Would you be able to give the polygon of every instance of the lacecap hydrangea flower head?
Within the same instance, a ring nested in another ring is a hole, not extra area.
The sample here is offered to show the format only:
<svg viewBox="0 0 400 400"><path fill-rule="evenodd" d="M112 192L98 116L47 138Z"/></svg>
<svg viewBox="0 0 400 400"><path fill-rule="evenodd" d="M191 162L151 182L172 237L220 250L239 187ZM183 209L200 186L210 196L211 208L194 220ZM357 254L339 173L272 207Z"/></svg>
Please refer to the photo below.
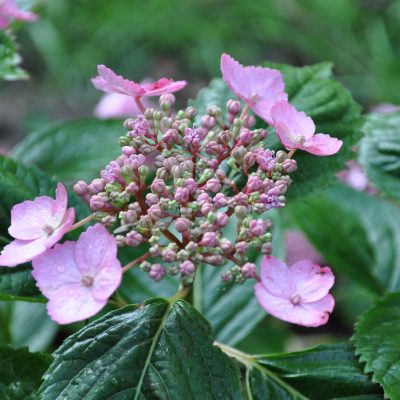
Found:
<svg viewBox="0 0 400 400"><path fill-rule="evenodd" d="M286 206L286 194L293 182L291 175L298 167L293 155L296 150L303 150L320 156L332 154L339 150L341 142L326 135L315 134L315 127L310 118L289 104L282 76L278 70L259 67L244 67L228 55L222 55L221 66L224 79L237 97L228 101L225 108L210 104L203 116L192 106L174 112L175 96L171 93L183 88L187 82L162 79L154 83L141 85L117 75L106 66L99 66L99 76L93 79L94 86L109 93L118 93L132 98L143 113L124 122L125 133L119 138L122 153L99 172L99 176L90 182L78 181L73 189L90 207L93 215L67 229L75 229L91 218L97 223L80 236L77 242L68 241L51 248L61 236L33 257L33 275L41 291L49 300L48 307L50 316L61 324L90 317L99 311L118 287L123 273L136 266L158 283L167 275L177 276L182 288L190 288L199 268L220 268L222 281L240 284L250 279L256 281L256 299L270 314L287 321L308 326L316 326L326 322L333 307L333 298L327 293L334 282L332 273L303 261L289 269L281 261L272 262L272 224L267 212ZM116 257L116 247L135 247L147 244L147 250L122 268ZM256 121L252 111L271 125L287 150L276 151L268 148L268 127L255 127ZM140 100L146 96L159 96L159 106L146 108ZM249 256L254 253L263 254L265 258L259 275L259 268ZM42 218L42 228L48 223Z"/></svg>

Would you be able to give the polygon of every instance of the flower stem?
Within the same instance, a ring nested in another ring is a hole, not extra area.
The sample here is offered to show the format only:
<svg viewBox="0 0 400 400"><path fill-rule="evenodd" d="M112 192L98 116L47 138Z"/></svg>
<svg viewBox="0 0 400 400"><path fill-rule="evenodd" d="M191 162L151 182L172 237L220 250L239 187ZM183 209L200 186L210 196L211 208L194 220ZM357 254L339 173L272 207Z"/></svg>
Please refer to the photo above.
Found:
<svg viewBox="0 0 400 400"><path fill-rule="evenodd" d="M246 105L242 112L240 116L240 119L242 119L246 116L250 109L248 105Z"/></svg>
<svg viewBox="0 0 400 400"><path fill-rule="evenodd" d="M252 356L248 354L238 350L234 348L216 341L213 344L221 348L222 351L228 355L236 359L245 365L248 365L256 363L256 359Z"/></svg>
<svg viewBox="0 0 400 400"><path fill-rule="evenodd" d="M290 150L287 156L287 159L291 159L292 157L295 153L297 149L294 149Z"/></svg>
<svg viewBox="0 0 400 400"><path fill-rule="evenodd" d="M135 95L134 99L136 103L136 104L142 113L144 113L145 109L144 105L143 104L140 99L140 97L136 97Z"/></svg>
<svg viewBox="0 0 400 400"><path fill-rule="evenodd" d="M162 230L161 232L166 238L175 243L179 246L178 247L182 249L183 247L182 243L178 240L178 238L168 230Z"/></svg>
<svg viewBox="0 0 400 400"><path fill-rule="evenodd" d="M78 222L73 225L72 224L71 231L76 229L82 226L91 221L96 217L94 216L96 215L92 214Z"/></svg>
<svg viewBox="0 0 400 400"><path fill-rule="evenodd" d="M178 292L169 299L170 303L172 303L176 301L176 300L183 299L186 297L189 292L191 288L191 286L189 285L183 285L181 282Z"/></svg>
<svg viewBox="0 0 400 400"><path fill-rule="evenodd" d="M146 253L140 257L127 264L122 268L122 272L124 273L135 266L143 261L144 261L152 255L148 252Z"/></svg>

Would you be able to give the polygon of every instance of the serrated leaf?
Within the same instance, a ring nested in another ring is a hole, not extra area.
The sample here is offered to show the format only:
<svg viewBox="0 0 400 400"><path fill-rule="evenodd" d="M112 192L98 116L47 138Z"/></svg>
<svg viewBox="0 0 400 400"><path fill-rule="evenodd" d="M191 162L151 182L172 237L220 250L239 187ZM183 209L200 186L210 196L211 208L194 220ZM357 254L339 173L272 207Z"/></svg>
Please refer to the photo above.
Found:
<svg viewBox="0 0 400 400"><path fill-rule="evenodd" d="M11 81L16 80L26 79L30 76L26 72L19 67L20 61L21 63L21 58L17 51L17 46L14 41L12 37L7 33L3 31L0 31L0 79L9 80Z"/></svg>
<svg viewBox="0 0 400 400"><path fill-rule="evenodd" d="M368 177L377 188L389 196L393 197L400 201L400 112L386 114L370 114L366 116L366 121L363 127L364 136L360 143L359 160L363 166Z"/></svg>
<svg viewBox="0 0 400 400"><path fill-rule="evenodd" d="M314 245L321 253L329 264L336 270L346 274L354 281L376 294L382 293L383 290L391 291L400 290L400 250L398 245L400 238L400 217L398 208L381 198L371 196L342 185L337 185L329 190L322 196L315 198L303 204L296 204L289 208L289 212Z"/></svg>
<svg viewBox="0 0 400 400"><path fill-rule="evenodd" d="M36 399L36 392L40 384L42 375L50 363L51 357L47 355L39 353L31 353L25 348L15 350L11 347L2 345L0 348L0 398L3 400L32 400Z"/></svg>
<svg viewBox="0 0 400 400"><path fill-rule="evenodd" d="M93 118L84 118L71 121L53 124L30 134L12 150L11 155L15 158L29 165L35 165L60 180L73 183L79 179L88 180L94 179L105 166L119 155L121 151L118 142L119 137L124 133L121 120L100 120Z"/></svg>
<svg viewBox="0 0 400 400"><path fill-rule="evenodd" d="M181 300L170 303L162 299L154 299L147 302L139 309L131 306L112 312L93 322L74 335L70 336L54 354L54 361L45 375L43 384L40 391L42 400L75 399L95 400L116 399L120 400L159 399L183 400L190 399L241 399L238 364L212 344L211 327L192 306Z"/></svg>
<svg viewBox="0 0 400 400"><path fill-rule="evenodd" d="M6 157L0 156L0 233L6 237L8 236L7 230L10 224L10 220L11 208L16 204L24 201L33 199L38 196L45 195L54 196L56 186L56 182L34 167L29 168L24 165ZM3 267L0 268L0 300L19 300L43 302L44 298L40 294L31 275L31 270L29 264L11 268ZM86 206L72 193L70 193L70 206L75 206L78 217L82 217L86 215ZM0 249L5 243L1 242Z"/></svg>
<svg viewBox="0 0 400 400"><path fill-rule="evenodd" d="M284 400L309 400L358 399L383 399L381 390L378 385L372 383L371 378L363 372L362 367L355 356L353 347L346 344L337 344L335 345L325 345L298 352L270 355L252 356L222 345L220 346L226 353L235 357L241 362L246 369L245 377L246 393L248 399L255 400L275 399Z"/></svg>
<svg viewBox="0 0 400 400"><path fill-rule="evenodd" d="M372 372L374 381L381 384L387 397L392 400L400 400L400 347L398 339L400 335L400 292L395 292L387 295L381 299L369 310L361 316L356 324L356 331L352 339L356 347L356 353L360 356L360 360L366 363L365 372Z"/></svg>

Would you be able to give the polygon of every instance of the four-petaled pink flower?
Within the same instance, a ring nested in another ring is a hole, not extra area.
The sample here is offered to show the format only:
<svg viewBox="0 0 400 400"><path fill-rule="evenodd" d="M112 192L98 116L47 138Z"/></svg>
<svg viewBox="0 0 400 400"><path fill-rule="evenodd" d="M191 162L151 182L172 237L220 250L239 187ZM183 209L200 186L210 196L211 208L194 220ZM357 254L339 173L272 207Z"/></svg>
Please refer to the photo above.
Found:
<svg viewBox="0 0 400 400"><path fill-rule="evenodd" d="M74 221L75 216L75 212L73 208L67 209L68 196L65 187L59 182L56 191L56 198L55 200L47 196L41 196L36 198L32 201L25 201L14 206L11 211L11 225L8 231L16 240L5 246L0 256L0 266L6 266L13 267L17 265L31 260L43 253L50 248L62 238L65 233L69 231Z"/></svg>
<svg viewBox="0 0 400 400"><path fill-rule="evenodd" d="M251 66L245 67L227 54L223 54L221 58L221 67L223 78L226 83L236 96L245 101L248 106L259 116L269 123L272 123L270 112L273 105L277 102L283 100L287 100L288 97L284 90L285 86L281 72L277 70L268 68Z"/></svg>
<svg viewBox="0 0 400 400"><path fill-rule="evenodd" d="M28 21L35 21L38 16L32 12L26 11L19 9L15 3L15 0L0 0L0 29L6 29L13 20Z"/></svg>
<svg viewBox="0 0 400 400"><path fill-rule="evenodd" d="M93 85L98 89L108 93L118 93L139 98L141 97L156 96L172 93L180 90L186 86L187 82L185 81L174 81L170 79L164 78L152 83L140 84L125 78L116 74L109 68L104 65L98 65L98 76L92 79Z"/></svg>
<svg viewBox="0 0 400 400"><path fill-rule="evenodd" d="M282 143L288 150L296 149L300 149L319 156L325 156L337 153L341 147L343 142L326 134L315 134L315 125L311 118L307 116L304 112L299 112L291 105L285 101L281 101L274 105L271 110L271 114L274 128Z"/></svg>
<svg viewBox="0 0 400 400"><path fill-rule="evenodd" d="M80 235L77 242L68 241L62 244L58 244L53 248L33 260L33 275L41 292L49 299L47 306L48 312L52 319L61 324L66 324L86 319L94 315L105 306L113 292L119 287L122 277L122 270L121 265L117 258L117 241L102 224L96 224Z"/></svg>
<svg viewBox="0 0 400 400"><path fill-rule="evenodd" d="M265 256L261 264L261 281L255 285L255 294L258 302L268 313L282 320L300 325L311 327L316 327L326 323L334 307L334 298L328 293L334 283L334 275L329 267L321 267L308 260L298 261L289 268L284 262L274 258Z"/></svg>

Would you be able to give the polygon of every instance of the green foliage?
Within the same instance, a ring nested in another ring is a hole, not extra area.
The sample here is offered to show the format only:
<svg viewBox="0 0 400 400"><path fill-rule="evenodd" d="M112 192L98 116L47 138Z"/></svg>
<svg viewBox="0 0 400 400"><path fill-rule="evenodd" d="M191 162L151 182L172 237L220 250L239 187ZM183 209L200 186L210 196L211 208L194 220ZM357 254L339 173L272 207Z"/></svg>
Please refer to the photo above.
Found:
<svg viewBox="0 0 400 400"><path fill-rule="evenodd" d="M268 399L291 400L368 399L383 399L380 388L372 383L369 377L362 372L362 368L355 357L353 348L348 345L338 344L336 345L326 345L299 352L254 357L254 362L246 364L246 389L248 398L256 400Z"/></svg>
<svg viewBox="0 0 400 400"><path fill-rule="evenodd" d="M356 348L356 353L360 356L360 360L366 363L365 371L373 373L373 380L380 383L384 389L385 395L392 400L400 400L400 348L398 339L400 334L400 292L389 294L380 300L368 311L360 317L356 325L356 332L353 338Z"/></svg>
<svg viewBox="0 0 400 400"><path fill-rule="evenodd" d="M0 30L0 79L8 80L12 81L14 80L27 79L28 75L25 71L20 68L19 65L21 61L21 57L17 52L17 46L10 34Z"/></svg>
<svg viewBox="0 0 400 400"><path fill-rule="evenodd" d="M86 118L73 121L53 124L30 134L14 148L11 154L15 158L29 165L34 165L61 180L75 183L78 179L89 180L94 179L105 166L120 153L118 138L125 133L122 126L122 121L109 120L105 121L92 118Z"/></svg>
<svg viewBox="0 0 400 400"><path fill-rule="evenodd" d="M372 183L380 190L389 196L396 198L396 200L400 200L400 112L388 114L368 114L363 129L365 135L361 141L359 159Z"/></svg>
<svg viewBox="0 0 400 400"><path fill-rule="evenodd" d="M299 226L334 269L347 275L356 282L378 295L384 290L393 291L400 289L400 250L398 246L400 238L400 218L397 207L380 198L370 196L341 185L332 188L322 196L315 198L303 204L294 204L289 211Z"/></svg>
<svg viewBox="0 0 400 400"><path fill-rule="evenodd" d="M240 399L239 370L236 363L214 346L209 324L187 303L181 300L171 303L161 299L154 299L146 302L140 309L131 306L112 312L93 322L67 339L64 343L54 354L54 361L45 375L41 390L42 400L73 399L84 398L90 400L111 399L130 400L146 398L186 399L206 399L211 398Z"/></svg>
<svg viewBox="0 0 400 400"><path fill-rule="evenodd" d="M42 375L50 363L51 357L47 355L39 353L31 353L25 348L15 350L11 347L2 345L0 348L0 398L3 400L32 400L37 399L36 392L40 384Z"/></svg>

